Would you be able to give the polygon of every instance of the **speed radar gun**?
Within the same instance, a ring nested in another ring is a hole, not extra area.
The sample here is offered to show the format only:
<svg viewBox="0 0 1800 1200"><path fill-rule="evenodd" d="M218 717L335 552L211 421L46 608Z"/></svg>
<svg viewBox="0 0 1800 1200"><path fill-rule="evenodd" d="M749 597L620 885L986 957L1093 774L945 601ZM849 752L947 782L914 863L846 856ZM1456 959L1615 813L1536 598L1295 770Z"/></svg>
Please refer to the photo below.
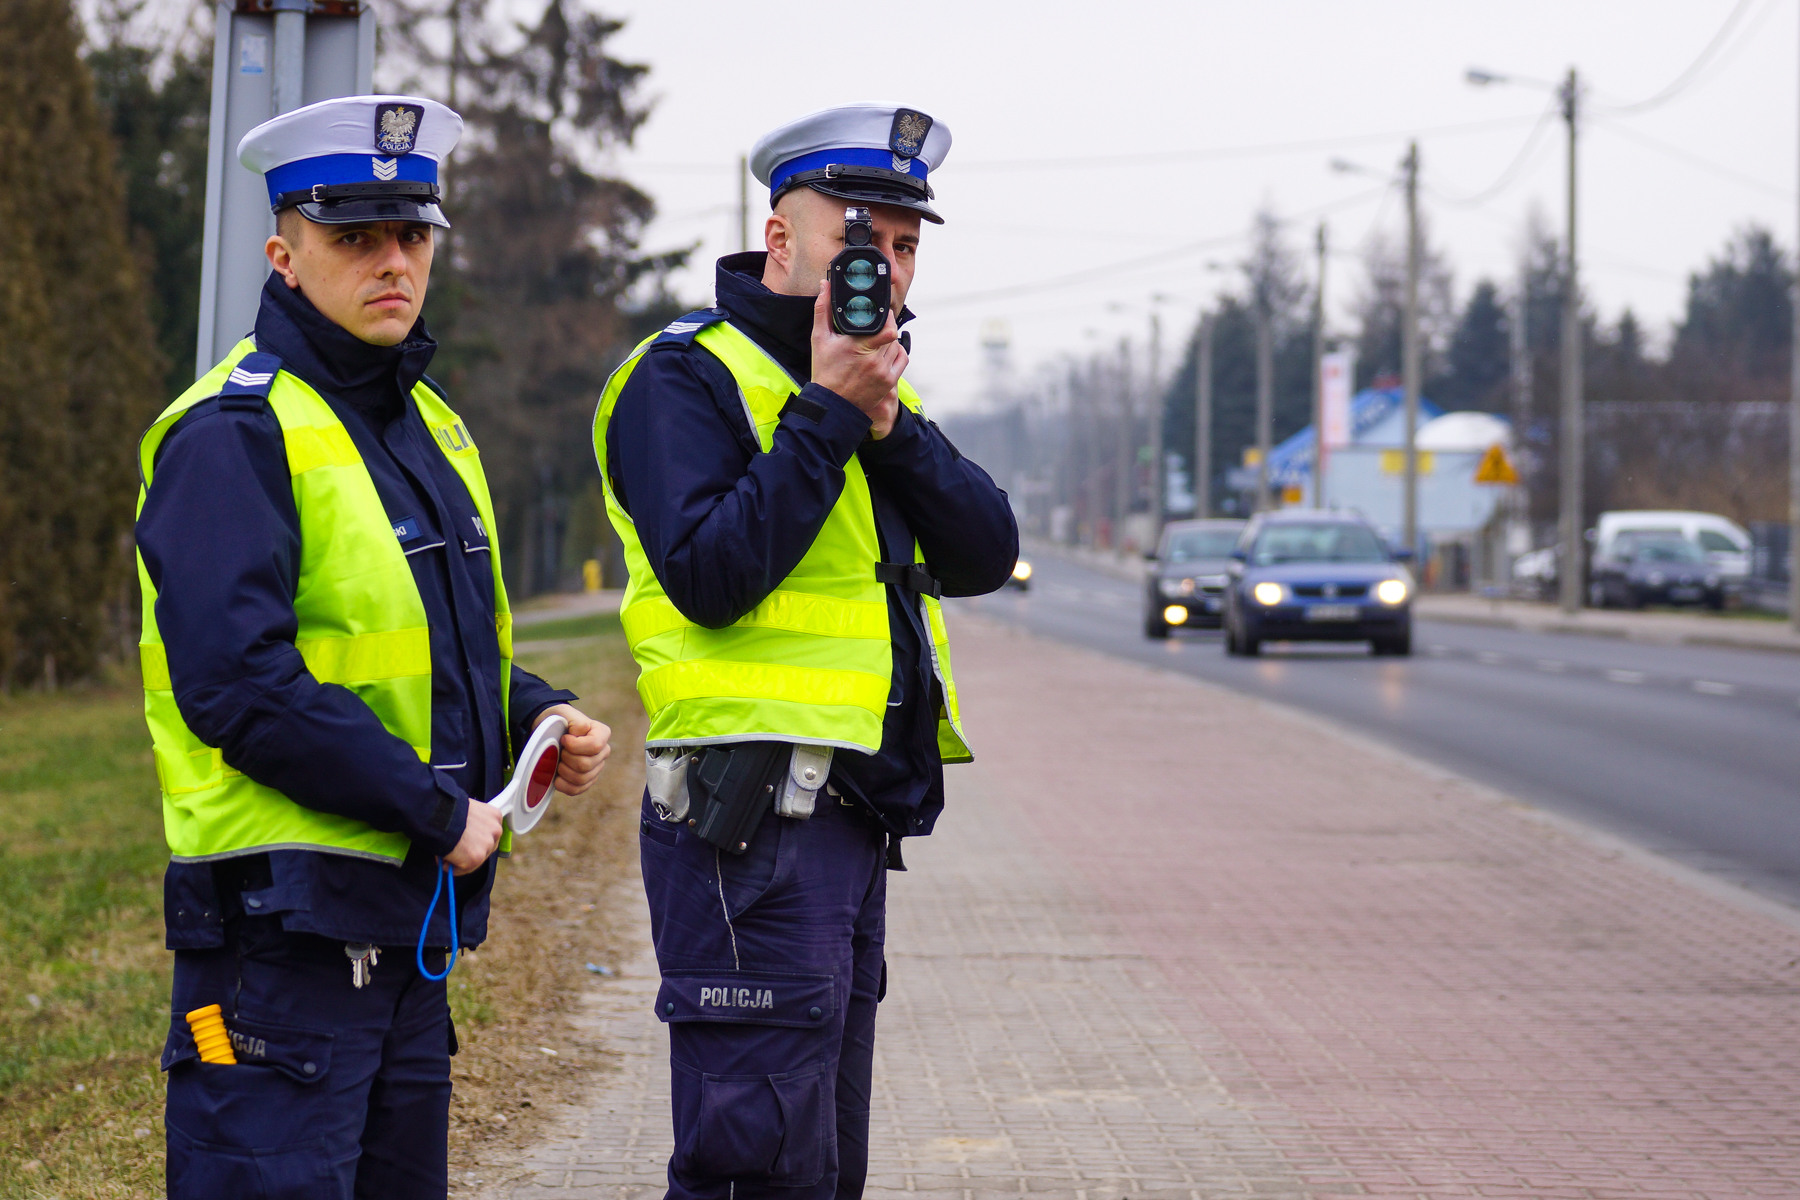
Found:
<svg viewBox="0 0 1800 1200"><path fill-rule="evenodd" d="M486 802L500 813L508 830L515 835L522 835L532 829L549 809L560 764L560 742L569 727L565 717L552 713L539 723L516 762L512 777L499 794ZM422 924L416 954L417 966L422 976L435 981L446 978L453 968L457 956L456 935L457 926L455 888L449 864L440 862L432 897ZM440 894L447 893L452 946L442 973L431 973L424 961L425 940Z"/></svg>
<svg viewBox="0 0 1800 1200"><path fill-rule="evenodd" d="M831 315L834 329L841 334L856 336L872 336L885 326L892 299L892 283L888 260L873 244L874 229L870 208L848 206L845 210L845 248L836 255L829 265Z"/></svg>

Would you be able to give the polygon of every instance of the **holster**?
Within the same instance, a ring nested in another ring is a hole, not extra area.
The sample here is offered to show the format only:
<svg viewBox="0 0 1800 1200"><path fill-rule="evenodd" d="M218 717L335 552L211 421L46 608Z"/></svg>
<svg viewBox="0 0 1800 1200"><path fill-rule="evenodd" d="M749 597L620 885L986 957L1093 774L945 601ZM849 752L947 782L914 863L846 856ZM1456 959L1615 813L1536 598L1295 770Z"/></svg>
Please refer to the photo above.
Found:
<svg viewBox="0 0 1800 1200"><path fill-rule="evenodd" d="M687 778L694 832L704 840L731 854L744 854L762 816L774 805L777 789L786 781L793 747L784 742L747 742L702 747L691 757Z"/></svg>

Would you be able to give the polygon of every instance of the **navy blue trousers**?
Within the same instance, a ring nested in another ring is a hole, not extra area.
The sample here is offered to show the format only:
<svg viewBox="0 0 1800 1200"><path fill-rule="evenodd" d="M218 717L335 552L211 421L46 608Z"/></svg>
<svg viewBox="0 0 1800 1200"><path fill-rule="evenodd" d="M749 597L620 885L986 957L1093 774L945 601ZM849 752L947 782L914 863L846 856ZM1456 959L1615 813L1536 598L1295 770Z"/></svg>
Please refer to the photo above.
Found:
<svg viewBox="0 0 1800 1200"><path fill-rule="evenodd" d="M669 1171L669 1200L860 1197L866 1177L876 1007L884 988L885 836L857 810L822 792L814 817L803 821L766 814L744 856L733 856L658 818L646 797L639 834L643 873L662 980L655 1011L669 1025L674 1145Z"/></svg>
<svg viewBox="0 0 1800 1200"><path fill-rule="evenodd" d="M455 1041L443 982L426 981L416 970L413 947L385 947L366 987L355 989L343 944L310 934L285 934L274 917L229 921L224 949L176 952L171 1027L163 1058L167 1079L167 1179L169 1200L441 1200L446 1195L449 1064ZM185 1014L213 1003L221 1004L238 1065L201 1063ZM442 971L444 952L427 951L428 968Z"/></svg>

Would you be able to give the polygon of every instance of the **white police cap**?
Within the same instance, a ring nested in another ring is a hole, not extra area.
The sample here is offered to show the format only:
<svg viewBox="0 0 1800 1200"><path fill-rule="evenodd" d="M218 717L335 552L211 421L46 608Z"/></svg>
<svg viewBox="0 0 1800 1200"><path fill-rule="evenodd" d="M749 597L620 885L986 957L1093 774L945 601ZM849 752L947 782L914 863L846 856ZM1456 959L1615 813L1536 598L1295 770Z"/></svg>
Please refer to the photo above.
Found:
<svg viewBox="0 0 1800 1200"><path fill-rule="evenodd" d="M926 178L947 157L952 141L949 129L921 111L893 105L864 103L840 106L807 115L762 137L753 148L749 166L758 180L770 187L771 206L787 191L800 186L861 204L890 204L913 209L935 224L943 220L928 204L935 195Z"/></svg>
<svg viewBox="0 0 1800 1200"><path fill-rule="evenodd" d="M448 229L449 223L439 207L438 169L460 139L464 121L457 113L439 102L412 96L374 95L333 98L297 109L256 126L239 141L238 156L244 167L264 175L273 211L294 206L311 222L334 224L389 220L422 221Z"/></svg>

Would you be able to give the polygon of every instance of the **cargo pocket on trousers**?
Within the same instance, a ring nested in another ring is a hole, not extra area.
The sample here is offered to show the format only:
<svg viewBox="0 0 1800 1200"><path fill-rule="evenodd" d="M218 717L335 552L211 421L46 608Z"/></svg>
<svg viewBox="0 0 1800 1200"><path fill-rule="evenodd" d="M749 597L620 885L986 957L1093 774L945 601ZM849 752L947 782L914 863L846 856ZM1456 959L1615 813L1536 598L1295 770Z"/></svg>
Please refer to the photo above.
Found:
<svg viewBox="0 0 1800 1200"><path fill-rule="evenodd" d="M812 1185L837 1164L834 1124L835 1065L825 1055L828 1031L837 1027L834 977L751 971L672 971L666 972L656 1003L657 1015L671 1026L677 1172L685 1179L720 1181L736 1179L786 1186Z"/></svg>

